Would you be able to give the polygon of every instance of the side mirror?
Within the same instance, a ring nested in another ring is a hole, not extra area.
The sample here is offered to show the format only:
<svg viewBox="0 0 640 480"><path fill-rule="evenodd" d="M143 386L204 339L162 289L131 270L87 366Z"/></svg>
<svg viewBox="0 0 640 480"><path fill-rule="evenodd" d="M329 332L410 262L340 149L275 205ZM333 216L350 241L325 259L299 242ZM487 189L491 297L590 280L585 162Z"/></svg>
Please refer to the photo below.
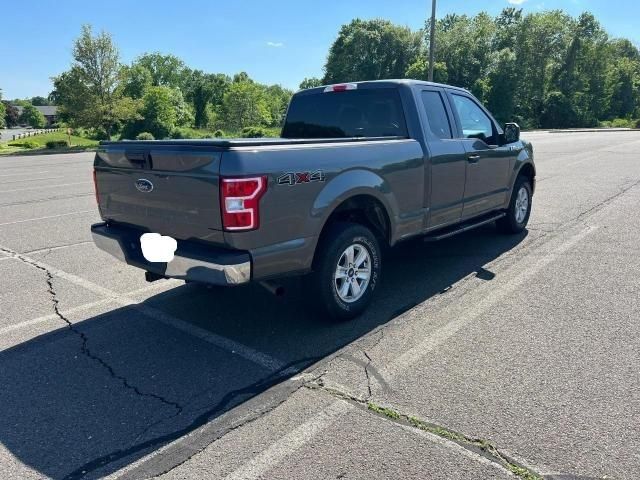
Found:
<svg viewBox="0 0 640 480"><path fill-rule="evenodd" d="M504 138L506 144L517 142L520 138L520 126L516 123L506 123L504 130Z"/></svg>

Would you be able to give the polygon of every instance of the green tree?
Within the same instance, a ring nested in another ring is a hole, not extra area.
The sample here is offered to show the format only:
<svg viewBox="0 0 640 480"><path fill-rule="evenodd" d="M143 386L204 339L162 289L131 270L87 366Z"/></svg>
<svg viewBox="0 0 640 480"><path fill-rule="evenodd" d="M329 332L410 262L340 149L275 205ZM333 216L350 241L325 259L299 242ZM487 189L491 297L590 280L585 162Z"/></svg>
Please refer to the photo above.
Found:
<svg viewBox="0 0 640 480"><path fill-rule="evenodd" d="M152 86L152 76L150 71L142 65L135 64L131 66L122 66L120 73L120 86L123 95L135 99L142 98L146 92L148 88Z"/></svg>
<svg viewBox="0 0 640 480"><path fill-rule="evenodd" d="M41 96L35 96L31 98L30 103L35 106L48 106L52 104L49 99Z"/></svg>
<svg viewBox="0 0 640 480"><path fill-rule="evenodd" d="M220 74L207 74L199 70L195 70L190 73L186 82L186 96L193 106L195 118L195 127L202 128L208 126L212 120L211 115L211 105L219 106L229 85L230 81L227 76Z"/></svg>
<svg viewBox="0 0 640 480"><path fill-rule="evenodd" d="M304 78L304 79L300 84L298 89L303 90L318 87L323 85L323 83L321 79L314 77L310 77L312 78Z"/></svg>
<svg viewBox="0 0 640 480"><path fill-rule="evenodd" d="M2 101L2 89L0 89L0 128L5 128L6 126L6 122L5 118L6 114L6 109L5 105Z"/></svg>
<svg viewBox="0 0 640 480"><path fill-rule="evenodd" d="M224 95L222 107L222 118L226 129L235 130L240 130L245 127L267 125L272 121L265 95L264 89L256 83L243 81L244 82L233 82L227 91Z"/></svg>
<svg viewBox="0 0 640 480"><path fill-rule="evenodd" d="M575 107L567 96L563 93L559 91L552 91L547 94L544 100L543 107L541 114L541 123L548 128L564 128L576 126L576 116Z"/></svg>
<svg viewBox="0 0 640 480"><path fill-rule="evenodd" d="M151 82L153 86L168 86L174 88L182 88L186 73L188 73L184 62L176 56L169 54L167 55L157 52L146 53L138 57L133 63L132 67L139 66L145 68L150 72L151 78Z"/></svg>
<svg viewBox="0 0 640 480"><path fill-rule="evenodd" d="M13 105L7 101L2 101L3 106L5 111L4 119L7 127L16 127L19 123L19 117L20 115L17 108Z"/></svg>
<svg viewBox="0 0 640 480"><path fill-rule="evenodd" d="M630 58L621 58L617 63L610 65L607 72L605 85L607 110L606 117L611 119L616 118L632 117L635 114L639 116L638 108L640 105L640 62L631 60Z"/></svg>
<svg viewBox="0 0 640 480"><path fill-rule="evenodd" d="M350 23L342 26L337 38L330 49L325 67L325 75L322 83L330 83L395 78L402 78L410 65L415 61L421 50L421 37L419 33L413 32L408 28L395 25L388 21L380 19L370 20L355 19Z"/></svg>
<svg viewBox="0 0 640 480"><path fill-rule="evenodd" d="M140 113L143 117L142 124L142 131L149 132L156 138L166 138L177 125L178 117L174 105L174 92L169 86L153 86L148 89L143 99L143 105Z"/></svg>
<svg viewBox="0 0 640 480"><path fill-rule="evenodd" d="M288 105L293 94L293 92L278 85L272 85L264 88L265 98L270 118L269 126L274 127L280 127L282 126Z"/></svg>
<svg viewBox="0 0 640 480"><path fill-rule="evenodd" d="M253 83L253 81L246 72L242 71L234 75L233 79L233 83L242 83L246 82Z"/></svg>
<svg viewBox="0 0 640 480"><path fill-rule="evenodd" d="M181 90L176 88L172 88L170 97L172 106L176 113L176 126L192 126L194 123L194 115L190 106L185 100Z"/></svg>
<svg viewBox="0 0 640 480"><path fill-rule="evenodd" d="M44 128L46 121L44 116L34 105L29 104L25 106L24 105L22 113L20 116L20 122L28 125L34 128Z"/></svg>
<svg viewBox="0 0 640 480"><path fill-rule="evenodd" d="M516 98L514 94L518 88L518 72L519 68L515 54L510 48L505 48L493 54L488 73L488 90L486 97L487 106L497 120L503 123L515 120L515 104Z"/></svg>
<svg viewBox="0 0 640 480"><path fill-rule="evenodd" d="M70 70L54 78L54 91L51 96L59 106L61 119L74 126L95 128L104 132L105 136L109 137L113 129L122 122L135 117L137 104L130 98L125 97L119 87L120 67L118 51L110 35L104 32L93 37L91 26L83 25L80 37L75 41L73 51L73 62Z"/></svg>
<svg viewBox="0 0 640 480"><path fill-rule="evenodd" d="M421 80L428 80L428 61L422 56L415 60L408 68L404 75L407 78ZM446 64L443 62L434 62L434 82L443 83L448 83L448 76Z"/></svg>

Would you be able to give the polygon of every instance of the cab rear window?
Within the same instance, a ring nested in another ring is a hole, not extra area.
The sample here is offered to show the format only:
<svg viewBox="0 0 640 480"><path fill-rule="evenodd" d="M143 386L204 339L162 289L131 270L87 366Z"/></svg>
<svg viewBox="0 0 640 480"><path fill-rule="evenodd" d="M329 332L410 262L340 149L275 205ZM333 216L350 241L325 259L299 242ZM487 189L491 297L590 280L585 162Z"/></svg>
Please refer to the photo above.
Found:
<svg viewBox="0 0 640 480"><path fill-rule="evenodd" d="M398 90L394 88L372 88L294 96L290 105L282 134L282 138L337 138L360 137L407 137L407 128Z"/></svg>

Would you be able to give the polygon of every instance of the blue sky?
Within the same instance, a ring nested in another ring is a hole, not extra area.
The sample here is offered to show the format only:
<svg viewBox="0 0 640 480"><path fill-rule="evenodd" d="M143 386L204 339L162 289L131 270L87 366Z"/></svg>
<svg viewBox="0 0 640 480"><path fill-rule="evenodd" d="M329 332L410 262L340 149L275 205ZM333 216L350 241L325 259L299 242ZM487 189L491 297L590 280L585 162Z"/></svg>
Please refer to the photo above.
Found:
<svg viewBox="0 0 640 480"><path fill-rule="evenodd" d="M144 51L157 51L174 54L183 59L190 67L212 72L234 73L243 70L260 82L281 84L294 90L304 77L321 76L326 54L341 25L356 17L367 18L381 17L418 29L430 11L430 0L343 0L339 1L265 0L182 0L178 2L157 0L110 0L105 2L70 0L30 0L28 4L5 0L0 8L3 17L0 45L0 85L4 98L20 98L47 94L51 88L50 77L68 69L73 39L78 36L81 24L90 23L98 30L103 29L112 33L124 62L129 62ZM438 17L451 12L473 14L484 9L493 15L513 3L527 11L560 8L574 15L586 10L593 12L612 36L625 36L640 45L640 31L637 20L640 16L640 3L635 0L438 0Z"/></svg>

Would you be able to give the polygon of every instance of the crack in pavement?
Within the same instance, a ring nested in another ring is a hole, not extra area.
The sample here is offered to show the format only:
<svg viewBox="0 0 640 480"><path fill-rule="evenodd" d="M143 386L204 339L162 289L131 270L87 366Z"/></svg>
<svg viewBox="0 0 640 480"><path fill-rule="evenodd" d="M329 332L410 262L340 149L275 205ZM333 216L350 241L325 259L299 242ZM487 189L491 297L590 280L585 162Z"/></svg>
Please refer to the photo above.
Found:
<svg viewBox="0 0 640 480"><path fill-rule="evenodd" d="M292 371L298 372L302 369L295 367L302 363L304 369L324 357L321 356L300 359L287 364L280 369L249 385L226 393L217 403L199 415L189 424L184 427L169 433L161 435L120 450L116 450L98 458L94 459L65 476L62 480L71 480L78 479L109 464L137 453L167 444L183 437L208 423L218 415L226 411L225 408L235 399L244 396L251 398L288 378ZM290 395L285 395L278 399L276 404L246 416L240 424L221 428L220 432L215 433L214 438L196 447L188 446L189 454L176 463L172 461L170 466L161 471L150 474L136 475L135 470L128 472L118 478L125 479L131 479L155 477L165 474L181 465L233 430L241 427L265 415L288 399ZM171 461L171 456L166 453L162 456ZM294 390L302 388L302 384Z"/></svg>
<svg viewBox="0 0 640 480"><path fill-rule="evenodd" d="M368 395L367 399L371 398L372 394L372 389L371 380L369 372L369 368L371 368L372 360L366 350L363 347L361 350L364 355L367 359L367 363L364 366L364 371L367 382ZM380 335L378 338L368 349L372 349L376 347L382 340L384 336L384 328L380 328L379 331Z"/></svg>
<svg viewBox="0 0 640 480"><path fill-rule="evenodd" d="M273 411L289 399L289 397L299 390L305 387L307 383L312 382L321 381L321 377L327 372L323 372L309 380L300 384L286 396L279 398L277 402L271 405L266 409L256 412L252 415L245 417L244 421L230 427L219 436L203 446L186 458L166 469L160 472L154 474L152 478L157 478L167 474L201 453L212 444L232 432L238 429L254 422ZM124 477L120 477L120 480L129 480L126 476ZM313 361L319 360L322 357L314 357Z"/></svg>
<svg viewBox="0 0 640 480"><path fill-rule="evenodd" d="M398 419L390 419L406 426L412 427L451 441L468 450L482 456L506 469L515 475L528 480L537 480L542 478L538 473L512 459L488 441L481 439L475 439L434 424L428 423L413 417L395 412L391 414ZM368 383L368 392L371 397L371 377L381 380L384 387L384 381L375 370L372 365L372 359L366 350L362 350L367 362L357 359L346 353L339 353L328 361L327 367L313 379L306 382L301 386L312 389L322 390L372 411L379 408L366 399L359 398L324 385L323 378L335 360L342 358L349 360L363 367ZM640 182L634 184L611 196L584 212L574 219L567 222L561 227L551 232L545 232L540 235L529 248L535 248L545 243L548 238L553 238L565 230L582 221L582 217L599 209L621 195ZM271 408L229 429L179 462L172 465L154 476L166 474L186 462L195 455L203 451L207 446L221 438L229 432L248 424L273 410ZM517 252L512 251L501 257L496 263L501 264L504 260L522 254L519 248ZM379 329L380 336L373 346L377 345L383 339L386 324ZM409 305L403 312L416 305ZM285 402L286 398L280 400L279 404ZM384 412L394 412L386 408ZM176 432L178 439L181 433ZM136 478L128 476L124 478Z"/></svg>
<svg viewBox="0 0 640 480"><path fill-rule="evenodd" d="M444 439L454 443L465 449L483 457L507 470L518 477L527 480L542 480L543 476L529 467L521 464L500 450L489 440L478 438L473 438L440 425L431 422L427 422L417 418L357 397L334 388L310 380L303 386L313 391L320 391L354 405L368 412L372 412L380 417L406 427L411 427Z"/></svg>
<svg viewBox="0 0 640 480"><path fill-rule="evenodd" d="M165 435L161 435L124 449L114 451L99 458L94 459L69 474L65 478L80 478L113 462L142 451L163 445L178 439L211 421L214 416L222 411L233 399L246 395L256 394L284 379L284 372L301 363L307 361L312 363L325 357L323 355L309 359L301 359L290 364L259 381L246 387L229 392L215 405L200 415L192 422L185 427ZM14 252L0 248L0 250L45 272L47 276L47 283L56 315L76 334L83 340L82 349L83 353L106 368L114 378L122 381L125 387L133 389L140 395L153 397L177 408L185 408L174 402L169 401L153 394L144 394L129 384L125 378L117 375L109 365L103 360L91 353L87 346L88 338L71 323L58 309L58 299L52 283L53 275L46 269L29 261ZM230 431L239 428L264 415L275 407L258 412L254 416L232 427L229 427L216 438L175 465L167 469L165 473L184 463ZM632 188L640 184L639 180L634 183L625 187L620 191L581 213L573 221L580 221L586 216L595 212L612 202ZM368 353L362 350L368 361L364 367L368 382L369 397L371 395L370 375L376 377L373 371L372 360ZM370 410L368 401L346 395L346 398L365 407ZM314 387L304 384L309 388L322 389L329 392L329 388L322 385ZM511 251L500 259L516 256ZM384 335L383 329L379 329L381 336L375 344L379 343ZM417 423L413 428L419 428L428 424ZM326 372L310 382L315 384ZM564 226L568 228L573 223L570 219ZM288 396L280 399L278 405L287 400ZM559 228L552 233L560 233L565 228ZM405 416L407 422L411 423L411 417ZM542 235L538 240L544 240L547 235ZM409 305L404 311L416 305ZM445 428L442 432L451 432ZM345 355L340 354L333 359ZM422 422L416 419L415 422Z"/></svg>
<svg viewBox="0 0 640 480"><path fill-rule="evenodd" d="M92 352L88 346L88 338L85 333L80 330L60 311L59 300L53 284L53 274L47 269L39 265L20 255L0 247L0 251L4 252L17 259L36 268L45 273L48 292L51 298L54 312L60 320L66 324L67 328L81 339L81 353L90 359L96 362L106 370L112 378L121 382L125 388L133 391L136 395L154 399L166 405L176 409L176 415L180 414L183 410L183 406L176 402L167 399L159 395L141 391L137 386L133 385L123 376L116 373L113 367L100 357Z"/></svg>
<svg viewBox="0 0 640 480"><path fill-rule="evenodd" d="M625 186L621 186L618 192L610 196L599 202L595 205L582 212L573 219L573 221L581 221L583 217L593 213L597 212L611 203L621 196L623 195L636 186L640 185L640 178L634 182Z"/></svg>

